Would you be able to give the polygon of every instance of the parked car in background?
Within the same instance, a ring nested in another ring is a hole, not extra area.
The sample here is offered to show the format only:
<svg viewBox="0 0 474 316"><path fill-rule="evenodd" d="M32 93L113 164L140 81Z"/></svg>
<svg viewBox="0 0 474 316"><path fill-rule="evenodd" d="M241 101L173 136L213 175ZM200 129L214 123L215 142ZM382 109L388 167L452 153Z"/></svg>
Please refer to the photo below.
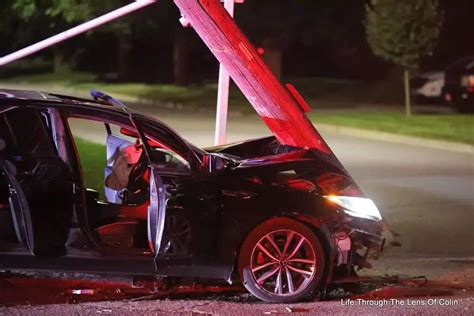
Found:
<svg viewBox="0 0 474 316"><path fill-rule="evenodd" d="M469 56L458 60L449 66L445 72L445 82L442 93L445 102L460 112L474 112L474 56Z"/></svg>
<svg viewBox="0 0 474 316"><path fill-rule="evenodd" d="M444 87L444 72L440 71L429 72L421 73L415 76L411 81L411 93L413 98L415 102L419 104L432 103L436 103L441 100L443 85Z"/></svg>

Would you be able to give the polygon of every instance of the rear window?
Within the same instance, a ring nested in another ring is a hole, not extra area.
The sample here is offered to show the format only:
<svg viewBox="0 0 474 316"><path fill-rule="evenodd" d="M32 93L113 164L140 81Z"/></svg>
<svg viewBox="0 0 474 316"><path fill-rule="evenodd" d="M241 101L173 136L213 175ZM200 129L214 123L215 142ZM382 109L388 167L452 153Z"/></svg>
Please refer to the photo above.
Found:
<svg viewBox="0 0 474 316"><path fill-rule="evenodd" d="M36 109L16 109L15 110L7 112L4 116L5 127L0 133L4 134L7 145L7 152L19 154L33 154L41 156L50 156L54 154L54 148L48 127L47 126L46 117L41 115Z"/></svg>
<svg viewBox="0 0 474 316"><path fill-rule="evenodd" d="M5 118L2 116L0 116L0 138L4 141L7 146L8 147L4 150L9 150L8 145L12 143L10 132L6 124Z"/></svg>

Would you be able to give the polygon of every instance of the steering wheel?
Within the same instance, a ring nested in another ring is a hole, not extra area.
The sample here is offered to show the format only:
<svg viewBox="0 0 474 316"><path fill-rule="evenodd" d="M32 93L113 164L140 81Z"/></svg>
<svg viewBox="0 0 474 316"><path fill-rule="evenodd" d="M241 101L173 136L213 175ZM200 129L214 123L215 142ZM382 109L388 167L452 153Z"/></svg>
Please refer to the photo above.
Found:
<svg viewBox="0 0 474 316"><path fill-rule="evenodd" d="M141 204L145 202L148 198L149 183L145 176L148 170L147 157L143 151L138 161L133 167L129 175L129 179L127 187L127 199L129 203L136 204Z"/></svg>

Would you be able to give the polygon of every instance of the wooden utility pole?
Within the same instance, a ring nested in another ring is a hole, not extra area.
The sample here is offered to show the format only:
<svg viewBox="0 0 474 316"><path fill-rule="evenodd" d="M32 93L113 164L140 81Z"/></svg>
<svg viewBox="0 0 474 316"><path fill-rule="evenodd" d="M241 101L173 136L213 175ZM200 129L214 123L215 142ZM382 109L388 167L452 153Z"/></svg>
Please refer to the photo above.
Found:
<svg viewBox="0 0 474 316"><path fill-rule="evenodd" d="M262 119L281 143L298 147L314 148L326 153L332 152L305 114L308 109L296 91L291 92L282 85L264 62L254 47L217 0L174 0L183 17L196 32L217 59L223 66Z"/></svg>

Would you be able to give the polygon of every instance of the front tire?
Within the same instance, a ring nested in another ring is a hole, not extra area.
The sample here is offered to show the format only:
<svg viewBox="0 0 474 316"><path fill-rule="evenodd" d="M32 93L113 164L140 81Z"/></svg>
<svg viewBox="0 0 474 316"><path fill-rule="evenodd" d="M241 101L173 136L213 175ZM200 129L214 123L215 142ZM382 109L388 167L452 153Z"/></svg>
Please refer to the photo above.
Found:
<svg viewBox="0 0 474 316"><path fill-rule="evenodd" d="M301 301L311 296L322 285L326 262L323 248L318 238L311 229L299 222L288 218L277 218L265 222L252 231L243 243L239 256L239 271L242 282L248 291L261 300L271 303L291 303Z"/></svg>

